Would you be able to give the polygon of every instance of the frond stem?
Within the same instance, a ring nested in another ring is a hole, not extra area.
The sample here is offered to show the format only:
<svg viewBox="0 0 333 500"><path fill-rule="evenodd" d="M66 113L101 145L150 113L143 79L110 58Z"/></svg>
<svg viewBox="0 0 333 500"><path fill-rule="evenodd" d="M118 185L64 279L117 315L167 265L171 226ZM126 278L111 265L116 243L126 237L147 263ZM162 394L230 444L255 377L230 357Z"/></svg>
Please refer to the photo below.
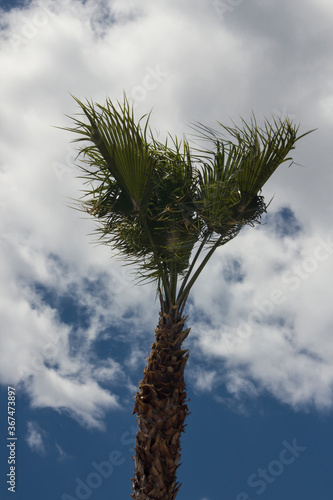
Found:
<svg viewBox="0 0 333 500"><path fill-rule="evenodd" d="M220 237L212 247L195 272L189 282L184 288L181 294L179 294L176 304L178 307L182 305L183 300L187 298L192 287L203 269L216 249L220 246L224 236L220 236Z"/></svg>
<svg viewBox="0 0 333 500"><path fill-rule="evenodd" d="M161 264L156 249L152 236L147 223L146 219L144 217L144 223L150 242L152 246L154 256L160 273L160 277L162 281L166 297L169 306L169 308L172 303L172 297L170 288L170 284L168 278L167 272L163 267L164 261L161 266Z"/></svg>
<svg viewBox="0 0 333 500"><path fill-rule="evenodd" d="M206 242L209 237L208 233L203 239L195 255L187 272L186 275L183 280L180 288L178 294L177 301L177 305L178 303L179 297L180 297L191 274L193 269L200 254L203 249Z"/></svg>

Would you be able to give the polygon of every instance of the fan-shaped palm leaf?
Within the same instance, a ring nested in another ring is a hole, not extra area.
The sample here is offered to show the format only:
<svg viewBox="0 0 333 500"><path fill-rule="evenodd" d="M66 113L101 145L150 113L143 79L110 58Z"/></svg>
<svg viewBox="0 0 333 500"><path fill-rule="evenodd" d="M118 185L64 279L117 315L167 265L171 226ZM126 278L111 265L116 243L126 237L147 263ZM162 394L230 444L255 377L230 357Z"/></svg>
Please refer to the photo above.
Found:
<svg viewBox="0 0 333 500"><path fill-rule="evenodd" d="M142 129L140 123L135 125L133 113L126 98L118 110L108 98L105 106L97 105L87 102L86 104L75 98L89 122L88 124L77 119L73 119L77 127L71 130L80 134L80 138L76 141L88 140L90 144L81 150L88 164L97 168L95 179L100 179L113 187L115 181L120 189L117 196L127 196L132 203L133 209L138 211L149 203L151 188L151 176L154 166L154 160L147 142L146 136L149 116Z"/></svg>

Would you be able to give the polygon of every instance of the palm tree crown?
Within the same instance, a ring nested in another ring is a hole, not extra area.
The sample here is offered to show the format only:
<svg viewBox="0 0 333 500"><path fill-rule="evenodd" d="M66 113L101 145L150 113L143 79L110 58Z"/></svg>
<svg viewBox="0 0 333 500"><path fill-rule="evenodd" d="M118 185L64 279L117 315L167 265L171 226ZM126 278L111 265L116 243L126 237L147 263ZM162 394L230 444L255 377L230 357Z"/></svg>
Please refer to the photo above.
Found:
<svg viewBox="0 0 333 500"><path fill-rule="evenodd" d="M82 176L90 186L85 192L81 208L98 219L100 238L136 265L139 278L156 281L169 313L175 309L183 309L190 290L199 274L217 247L223 245L237 235L243 226L257 223L267 207L260 193L263 186L280 164L289 160L288 154L303 135L297 136L299 128L288 119L274 118L271 125L266 119L263 128L259 128L253 116L249 124L242 120L242 126L227 127L220 124L227 138L213 130L200 124L194 127L202 139L207 139L214 145L214 151L191 148L186 138L179 142L177 138L171 138L172 146L158 142L148 127L149 115L145 115L136 124L132 108L124 96L124 102L116 107L108 98L104 106L88 102L84 103L75 98L87 120L73 119L76 127L67 129L80 135L74 141L83 143L80 148ZM207 251L205 258L197 265L201 253L206 247Z"/></svg>

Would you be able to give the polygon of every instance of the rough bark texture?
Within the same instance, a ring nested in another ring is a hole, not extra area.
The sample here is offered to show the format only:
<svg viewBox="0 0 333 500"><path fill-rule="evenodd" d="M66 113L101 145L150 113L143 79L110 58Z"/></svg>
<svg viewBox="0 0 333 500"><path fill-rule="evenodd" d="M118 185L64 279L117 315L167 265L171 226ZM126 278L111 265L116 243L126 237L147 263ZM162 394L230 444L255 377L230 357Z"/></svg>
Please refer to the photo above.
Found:
<svg viewBox="0 0 333 500"><path fill-rule="evenodd" d="M139 385L133 413L137 413L137 420L139 427L136 439L135 456L135 474L133 480L133 491L132 498L136 500L174 500L181 485L177 482L176 475L180 457L180 436L184 429L184 423L188 410L186 403L186 389L184 379L184 370L188 357L188 350L181 350L182 343L189 333L189 329L184 329L185 318L178 320L172 320L170 316L164 314L161 318L158 326L155 331L155 339L144 373L144 377Z"/></svg>

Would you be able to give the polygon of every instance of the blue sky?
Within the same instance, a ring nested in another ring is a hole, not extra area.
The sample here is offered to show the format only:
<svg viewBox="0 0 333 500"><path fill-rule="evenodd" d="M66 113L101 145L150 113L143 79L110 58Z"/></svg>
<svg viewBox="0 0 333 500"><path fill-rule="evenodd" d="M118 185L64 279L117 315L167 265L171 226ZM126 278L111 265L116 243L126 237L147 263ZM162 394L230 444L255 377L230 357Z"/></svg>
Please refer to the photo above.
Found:
<svg viewBox="0 0 333 500"><path fill-rule="evenodd" d="M7 424L7 386L16 387L17 456L16 496L17 500L129 499L133 469L131 454L136 427L135 417L131 415L136 388L141 377L158 318L158 304L153 286L133 286L133 270L111 256L109 248L93 244L94 224L69 206L82 188L74 162L75 153L70 134L53 127L70 125L67 116L78 111L69 93L103 103L106 96L120 100L125 89L139 117L153 108L151 124L158 135L191 133L190 123L196 120L216 128L216 119L227 125L254 112L258 120L289 115L305 130L319 129L296 145L293 165L283 164L265 186L262 194L272 202L260 226L244 229L238 237L217 251L194 288L187 306L190 356L186 371L190 412L183 440L179 499L208 500L331 500L333 455L332 409L333 405L332 273L333 265L331 140L333 123L332 6L329 0L307 1L189 1L98 1L60 0L56 2L2 2L0 16L0 60L2 71L0 87L0 313L1 323L0 346L0 495L6 500L13 497L6 487L8 469Z"/></svg>
<svg viewBox="0 0 333 500"><path fill-rule="evenodd" d="M6 11L9 11L17 7L22 7L30 2L26 2L23 0L2 0L1 4L1 8Z"/></svg>

